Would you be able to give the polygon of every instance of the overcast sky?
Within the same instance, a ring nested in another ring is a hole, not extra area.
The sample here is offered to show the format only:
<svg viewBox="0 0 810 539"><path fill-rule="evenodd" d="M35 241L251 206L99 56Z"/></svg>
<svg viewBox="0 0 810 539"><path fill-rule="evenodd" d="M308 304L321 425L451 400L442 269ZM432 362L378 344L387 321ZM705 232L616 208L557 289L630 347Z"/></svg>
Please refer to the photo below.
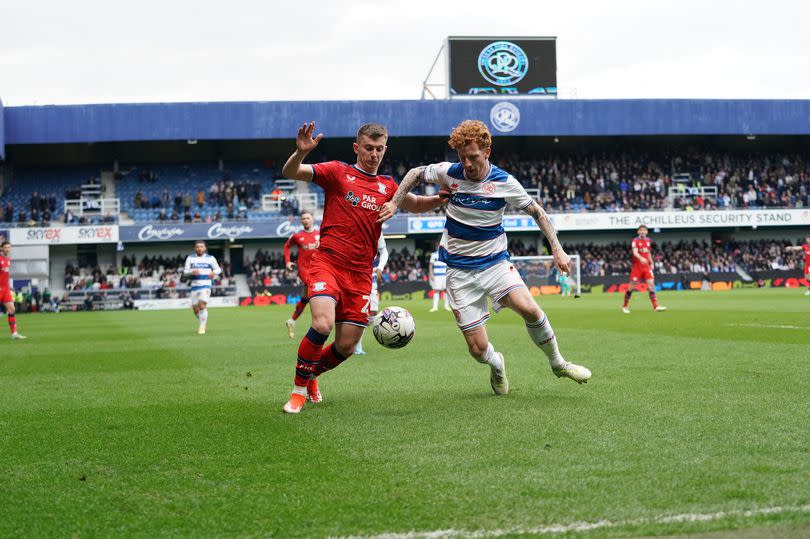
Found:
<svg viewBox="0 0 810 539"><path fill-rule="evenodd" d="M810 1L767 0L589 1L436 0L386 1L207 1L141 0L137 2L82 0L62 1L0 0L0 97L6 105L133 102L268 100L417 99L433 59L447 35L552 35L558 37L558 85L560 98L810 98ZM443 71L432 81L445 82Z"/></svg>

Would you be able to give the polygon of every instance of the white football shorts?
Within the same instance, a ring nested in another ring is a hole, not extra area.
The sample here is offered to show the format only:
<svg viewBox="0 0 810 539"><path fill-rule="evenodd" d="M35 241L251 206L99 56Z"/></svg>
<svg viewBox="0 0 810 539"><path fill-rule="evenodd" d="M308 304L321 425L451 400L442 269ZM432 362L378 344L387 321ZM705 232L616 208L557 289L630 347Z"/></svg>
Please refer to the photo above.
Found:
<svg viewBox="0 0 810 539"><path fill-rule="evenodd" d="M197 303L202 302L208 303L210 301L211 293L211 288L203 288L196 290L192 290L190 296L192 305L196 305Z"/></svg>
<svg viewBox="0 0 810 539"><path fill-rule="evenodd" d="M432 290L442 291L446 289L447 276L435 276L429 279L429 283Z"/></svg>
<svg viewBox="0 0 810 539"><path fill-rule="evenodd" d="M517 288L526 286L513 264L506 259L483 270L467 270L448 268L447 275L447 291L449 298L449 304L455 315L457 324L462 331L467 331L483 324L490 316L487 297L491 299L496 314L504 306L497 302L511 291Z"/></svg>

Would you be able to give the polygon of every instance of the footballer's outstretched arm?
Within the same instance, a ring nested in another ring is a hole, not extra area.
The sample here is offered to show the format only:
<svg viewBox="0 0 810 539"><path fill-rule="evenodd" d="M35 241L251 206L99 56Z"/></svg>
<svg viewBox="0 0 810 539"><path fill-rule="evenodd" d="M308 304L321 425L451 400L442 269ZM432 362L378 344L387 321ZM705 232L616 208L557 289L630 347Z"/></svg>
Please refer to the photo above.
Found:
<svg viewBox="0 0 810 539"><path fill-rule="evenodd" d="M288 159L282 169L282 175L287 178L302 181L310 182L313 178L313 170L311 165L303 165L303 161L308 154L317 146L323 137L322 132L312 138L315 127L315 121L301 126L298 130L296 138L296 150Z"/></svg>
<svg viewBox="0 0 810 539"><path fill-rule="evenodd" d="M421 183L424 179L424 174L425 166L421 166L409 170L404 177L394 195L390 201L385 203L380 211L378 222L382 222L391 218L396 212L412 189Z"/></svg>
<svg viewBox="0 0 810 539"><path fill-rule="evenodd" d="M431 211L443 205L447 200L447 196L439 195L425 196L408 193L403 200L401 207L403 210L413 213L421 213Z"/></svg>
<svg viewBox="0 0 810 539"><path fill-rule="evenodd" d="M533 218L549 242L555 262L559 270L567 274L571 269L571 259L564 251L558 239L556 231L547 214L543 208L536 202L533 202L523 210Z"/></svg>

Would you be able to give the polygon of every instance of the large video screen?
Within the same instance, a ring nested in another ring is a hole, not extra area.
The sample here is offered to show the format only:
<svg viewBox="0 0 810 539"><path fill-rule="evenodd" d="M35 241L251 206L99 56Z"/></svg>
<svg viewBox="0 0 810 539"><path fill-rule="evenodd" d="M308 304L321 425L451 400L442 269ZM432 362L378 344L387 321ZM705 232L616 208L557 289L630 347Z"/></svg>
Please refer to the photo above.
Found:
<svg viewBox="0 0 810 539"><path fill-rule="evenodd" d="M449 67L449 96L490 95L526 95L542 97L557 97L556 66L556 39L547 37L510 38L500 37L448 37Z"/></svg>

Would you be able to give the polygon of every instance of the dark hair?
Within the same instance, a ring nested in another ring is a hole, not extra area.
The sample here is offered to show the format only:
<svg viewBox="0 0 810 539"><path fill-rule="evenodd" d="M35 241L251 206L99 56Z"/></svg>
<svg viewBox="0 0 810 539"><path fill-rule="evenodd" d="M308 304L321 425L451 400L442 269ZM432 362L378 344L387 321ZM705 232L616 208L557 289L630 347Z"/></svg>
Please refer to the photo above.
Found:
<svg viewBox="0 0 810 539"><path fill-rule="evenodd" d="M314 218L314 214L309 210L303 210L300 212L300 216L303 217L303 215L308 214L312 217Z"/></svg>
<svg viewBox="0 0 810 539"><path fill-rule="evenodd" d="M373 140L377 141L376 140L382 137L388 138L388 132L386 127L380 124L372 123L368 123L370 124L365 124L360 127L357 132L357 140L359 141L360 137L363 135L367 136Z"/></svg>
<svg viewBox="0 0 810 539"><path fill-rule="evenodd" d="M201 239L199 239L195 241L195 245L200 244L204 244L202 245L207 246L205 241Z"/></svg>
<svg viewBox="0 0 810 539"><path fill-rule="evenodd" d="M639 230L643 228L647 230L649 230L647 226L643 224L641 224L638 228L637 226L637 230Z"/></svg>
<svg viewBox="0 0 810 539"><path fill-rule="evenodd" d="M11 245L9 241L5 241L5 240L0 244L0 248L4 247L6 245Z"/></svg>

